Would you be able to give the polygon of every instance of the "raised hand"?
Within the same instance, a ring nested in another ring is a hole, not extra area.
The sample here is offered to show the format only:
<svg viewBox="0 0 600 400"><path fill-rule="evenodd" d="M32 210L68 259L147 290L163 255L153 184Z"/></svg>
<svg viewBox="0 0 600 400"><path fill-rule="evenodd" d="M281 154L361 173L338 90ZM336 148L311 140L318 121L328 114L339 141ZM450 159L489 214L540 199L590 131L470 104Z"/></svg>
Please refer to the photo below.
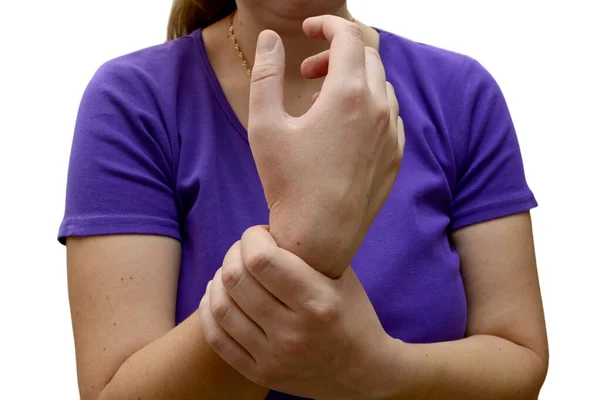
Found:
<svg viewBox="0 0 600 400"><path fill-rule="evenodd" d="M316 269L331 277L341 276L351 260L388 195L395 180L401 163L404 145L404 128L398 113L398 104L393 87L386 80L385 72L377 51L364 46L361 30L357 25L335 16L323 16L306 19L303 30L311 38L331 41L331 51L309 58L301 68L306 78L314 78L327 73L324 84L311 109L303 116L295 118L286 113L283 104L283 82L285 58L283 44L275 32L265 31L260 35L252 78L249 114L249 140L270 210L270 231L279 246L296 254Z"/></svg>

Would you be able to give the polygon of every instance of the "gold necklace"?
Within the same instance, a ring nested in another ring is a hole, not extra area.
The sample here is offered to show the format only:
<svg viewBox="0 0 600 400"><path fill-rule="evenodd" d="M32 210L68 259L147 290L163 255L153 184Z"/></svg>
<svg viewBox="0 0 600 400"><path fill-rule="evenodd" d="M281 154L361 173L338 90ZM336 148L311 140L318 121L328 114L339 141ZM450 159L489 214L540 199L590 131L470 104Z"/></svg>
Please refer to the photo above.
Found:
<svg viewBox="0 0 600 400"><path fill-rule="evenodd" d="M230 22L230 26L229 30L230 34L234 47L248 76L251 76L252 72L251 68L248 65L248 63L244 55L236 38L234 30L234 17L236 13L235 10L231 15Z"/></svg>
<svg viewBox="0 0 600 400"><path fill-rule="evenodd" d="M230 25L229 29L230 37L232 40L234 48L237 54L241 61L241 63L246 72L247 76L251 76L252 72L252 68L248 64L247 60L239 44L235 35L234 26L234 18L236 11L231 14L230 21ZM355 18L352 18L352 22L356 23Z"/></svg>

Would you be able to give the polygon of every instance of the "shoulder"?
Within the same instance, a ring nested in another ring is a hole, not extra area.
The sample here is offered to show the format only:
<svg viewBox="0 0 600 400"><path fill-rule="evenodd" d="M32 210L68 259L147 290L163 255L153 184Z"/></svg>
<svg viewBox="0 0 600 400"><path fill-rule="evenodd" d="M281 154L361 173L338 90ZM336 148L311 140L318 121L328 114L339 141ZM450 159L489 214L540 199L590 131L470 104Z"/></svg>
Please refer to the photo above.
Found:
<svg viewBox="0 0 600 400"><path fill-rule="evenodd" d="M198 66L201 53L200 31L196 31L188 36L126 54L107 61L100 66L94 75L86 91L104 91L114 89L120 92L129 93L134 92L139 95L145 93L160 97L174 90L184 74L189 70L191 65Z"/></svg>
<svg viewBox="0 0 600 400"><path fill-rule="evenodd" d="M195 74L202 74L202 70L198 65L201 52L198 37L191 35L179 39L133 52L110 60L102 64L95 73L84 91L79 107L75 133L77 139L95 143L109 141L113 143L136 142L135 148L152 148L156 142L163 153L174 154L169 158L175 158L176 149L177 103L182 87L191 87L188 82L199 80Z"/></svg>
<svg viewBox="0 0 600 400"><path fill-rule="evenodd" d="M384 31L380 31L382 56L390 82L397 84L407 91L411 101L418 104L430 113L429 117L444 125L451 136L468 136L471 124L477 119L485 118L488 111L496 109L508 119L508 111L502 91L492 74L477 60L467 55L418 42Z"/></svg>
<svg viewBox="0 0 600 400"><path fill-rule="evenodd" d="M492 75L479 61L467 55L418 42L384 31L380 31L380 46L381 54L389 81L396 86L401 106L405 111L405 123L415 123L415 115L419 115L431 126L435 127L436 135L423 135L418 125L415 134L420 134L440 159L446 156L458 174L467 167L474 153L483 142L499 141L513 134L512 120L501 89Z"/></svg>
<svg viewBox="0 0 600 400"><path fill-rule="evenodd" d="M449 95L464 95L470 91L490 86L497 87L496 81L484 66L477 60L467 55L419 42L379 29L381 40L381 48L382 56L387 64L386 68L393 76L412 79L415 83L427 88L440 96Z"/></svg>
<svg viewBox="0 0 600 400"><path fill-rule="evenodd" d="M201 31L199 30L186 36L170 41L135 51L118 57L108 61L101 67L108 70L134 70L143 73L155 75L160 74L167 74L174 68L198 55L201 43Z"/></svg>

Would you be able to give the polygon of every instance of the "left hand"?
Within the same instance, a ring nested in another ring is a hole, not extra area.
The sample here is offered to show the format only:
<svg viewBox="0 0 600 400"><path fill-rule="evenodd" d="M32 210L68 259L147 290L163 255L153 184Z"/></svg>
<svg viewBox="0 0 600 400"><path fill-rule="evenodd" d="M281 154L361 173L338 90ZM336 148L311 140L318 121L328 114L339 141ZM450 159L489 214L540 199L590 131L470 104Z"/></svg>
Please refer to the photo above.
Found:
<svg viewBox="0 0 600 400"><path fill-rule="evenodd" d="M339 279L333 280L321 274L292 253L278 247L266 227L253 227L245 232L241 240L234 244L225 256L223 265L208 286L199 308L202 329L206 339L216 353L247 378L263 387L302 397L340 399L364 398L373 393L371 373L376 374L376 365L389 354L387 347L392 339L385 332L367 295L351 267Z"/></svg>

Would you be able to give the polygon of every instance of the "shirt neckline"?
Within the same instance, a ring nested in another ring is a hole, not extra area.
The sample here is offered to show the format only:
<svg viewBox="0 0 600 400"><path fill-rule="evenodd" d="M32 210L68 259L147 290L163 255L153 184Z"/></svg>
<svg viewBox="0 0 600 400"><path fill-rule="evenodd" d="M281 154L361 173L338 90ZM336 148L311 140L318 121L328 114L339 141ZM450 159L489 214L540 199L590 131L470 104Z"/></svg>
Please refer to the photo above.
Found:
<svg viewBox="0 0 600 400"><path fill-rule="evenodd" d="M198 42L203 70L211 86L213 92L219 103L222 110L232 126L245 141L249 144L248 133L231 106L218 79L215 71L210 61L202 35L202 29L198 29L192 34ZM386 49L388 32L378 28L373 27L379 34L379 51L384 67L386 64L387 47Z"/></svg>

